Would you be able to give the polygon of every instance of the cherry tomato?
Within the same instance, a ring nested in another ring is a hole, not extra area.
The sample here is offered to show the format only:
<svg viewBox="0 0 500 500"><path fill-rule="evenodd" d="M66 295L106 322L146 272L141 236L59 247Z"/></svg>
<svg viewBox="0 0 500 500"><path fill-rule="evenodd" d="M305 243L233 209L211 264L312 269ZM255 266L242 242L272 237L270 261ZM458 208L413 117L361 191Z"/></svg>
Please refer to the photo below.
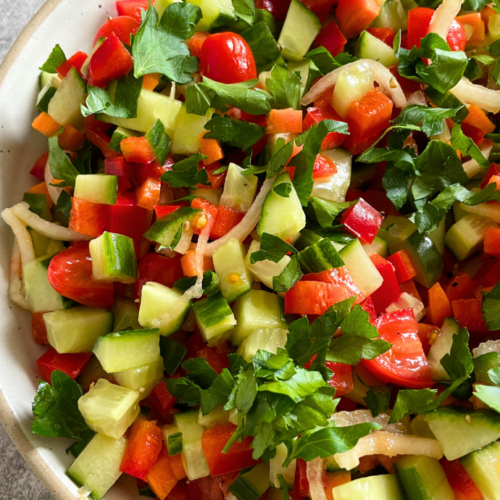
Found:
<svg viewBox="0 0 500 500"><path fill-rule="evenodd" d="M54 256L51 261L48 270L48 279L52 287L61 295L87 306L97 308L110 308L113 304L113 298L114 288L112 283L104 282L95 280L92 276L92 261L87 243L81 243L70 247Z"/></svg>
<svg viewBox="0 0 500 500"><path fill-rule="evenodd" d="M107 37L114 33L121 42L129 46L131 43L131 35L135 35L139 29L140 23L132 17L128 16L121 16L116 18L110 19L99 28L94 39L94 46L98 39Z"/></svg>
<svg viewBox="0 0 500 500"><path fill-rule="evenodd" d="M291 0L255 0L255 7L258 9L263 9L269 11L277 21L284 21L290 5Z"/></svg>
<svg viewBox="0 0 500 500"><path fill-rule="evenodd" d="M151 281L156 282L169 287L173 287L173 285L176 281L184 276L179 256L170 258L156 253L148 253L138 262L138 278L134 283L133 287L134 299L140 298L142 289L145 283Z"/></svg>
<svg viewBox="0 0 500 500"><path fill-rule="evenodd" d="M393 383L399 386L415 389L430 387L433 383L430 373L430 367L427 361L418 332L418 324L411 309L406 309L381 315L374 323L377 328L381 338L391 343L392 349L372 360L361 360L368 370L385 383Z"/></svg>
<svg viewBox="0 0 500 500"><path fill-rule="evenodd" d="M221 83L230 84L238 83L257 78L257 71L255 61L251 49L243 38L238 34L227 32L210 35L205 41L201 49L200 60L200 71L202 75Z"/></svg>

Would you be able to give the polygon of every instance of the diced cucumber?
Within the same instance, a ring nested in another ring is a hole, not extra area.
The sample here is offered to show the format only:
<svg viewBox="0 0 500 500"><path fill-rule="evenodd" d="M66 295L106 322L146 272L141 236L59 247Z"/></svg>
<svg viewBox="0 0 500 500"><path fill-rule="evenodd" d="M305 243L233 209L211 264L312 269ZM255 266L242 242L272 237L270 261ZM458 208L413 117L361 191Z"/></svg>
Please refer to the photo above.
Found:
<svg viewBox="0 0 500 500"><path fill-rule="evenodd" d="M95 385L83 396L78 401L78 407L88 426L95 431L115 439L120 439L125 433L128 428L135 420L140 411L139 404L140 392L111 383L105 379L99 379Z"/></svg>
<svg viewBox="0 0 500 500"><path fill-rule="evenodd" d="M57 89L53 86L51 82L48 82L40 91L37 97L36 108L41 112L47 112L49 104Z"/></svg>
<svg viewBox="0 0 500 500"><path fill-rule="evenodd" d="M347 151L341 148L322 150L321 154L333 162L337 169L337 173L329 177L314 179L314 184L311 197L317 197L329 201L340 203L345 201L345 196L351 181L352 155Z"/></svg>
<svg viewBox="0 0 500 500"><path fill-rule="evenodd" d="M317 243L324 238L313 231L309 229L305 228L300 233L300 237L295 241L294 245L297 250L301 251L308 247Z"/></svg>
<svg viewBox="0 0 500 500"><path fill-rule="evenodd" d="M52 83L52 78L58 74L54 73L48 73L42 70L39 76L39 90L42 90L47 84L48 83Z"/></svg>
<svg viewBox="0 0 500 500"><path fill-rule="evenodd" d="M215 426L229 423L229 417L230 411L224 410L224 406L217 406L210 412L206 415L203 415L201 408L199 410L198 419L198 423L205 428L210 428Z"/></svg>
<svg viewBox="0 0 500 500"><path fill-rule="evenodd" d="M170 456L173 456L182 452L183 450L183 437L176 424L172 423L173 424L168 424L162 427L163 440L168 450Z"/></svg>
<svg viewBox="0 0 500 500"><path fill-rule="evenodd" d="M450 461L461 457L493 442L500 438L500 415L490 410L473 410L461 407L443 406L424 414L424 418L441 446L445 457Z"/></svg>
<svg viewBox="0 0 500 500"><path fill-rule="evenodd" d="M431 439L435 439L435 437L426 421L424 420L423 415L418 415L414 418L413 418L408 426L408 430L417 436L426 438Z"/></svg>
<svg viewBox="0 0 500 500"><path fill-rule="evenodd" d="M426 456L422 456L408 455L395 462L394 466L396 473L408 500L420 500L424 499L441 500L455 500L455 495L449 483L446 475L442 467L437 459Z"/></svg>
<svg viewBox="0 0 500 500"><path fill-rule="evenodd" d="M68 310L63 310L46 313L43 317L47 329L47 333L49 344L59 353L78 353L91 352L98 337L108 334L111 330L113 325L113 315L111 311L100 309L95 309L84 306L79 306Z"/></svg>
<svg viewBox="0 0 500 500"><path fill-rule="evenodd" d="M96 115L96 119L101 121L137 131L146 133L152 128L159 118L163 124L166 132L171 137L175 128L176 120L182 106L181 102L159 93L143 89L140 94L137 105L137 118L127 118L129 119L112 117L102 113Z"/></svg>
<svg viewBox="0 0 500 500"><path fill-rule="evenodd" d="M418 323L426 314L426 309L422 301L404 291L398 298L397 300L393 302L386 308L386 312L390 312L397 311L410 308L413 309L414 315Z"/></svg>
<svg viewBox="0 0 500 500"><path fill-rule="evenodd" d="M115 297L112 309L114 319L113 332L118 332L123 330L132 329L134 330L142 328L138 321L138 316L139 312L134 301L124 297Z"/></svg>
<svg viewBox="0 0 500 500"><path fill-rule="evenodd" d="M222 189L204 188L200 188L195 190L190 190L190 194L195 196L206 200L210 202L216 206L220 204L220 198L222 194Z"/></svg>
<svg viewBox="0 0 500 500"><path fill-rule="evenodd" d="M137 269L137 261L134 244L133 240L129 237L121 234L110 233L105 231L102 235L91 241L89 247L92 260L92 274L93 278L100 281L129 283L133 283L138 278Z"/></svg>
<svg viewBox="0 0 500 500"><path fill-rule="evenodd" d="M174 420L179 430L183 436L183 443L182 460L188 479L193 480L211 475L209 469L202 447L202 440L204 429L198 422L198 410L193 410L182 413L178 413L174 415Z"/></svg>
<svg viewBox="0 0 500 500"><path fill-rule="evenodd" d="M373 254L377 254L384 258L389 257L389 250L387 242L378 236L377 235L371 244L364 244L362 245L365 251L369 256Z"/></svg>
<svg viewBox="0 0 500 500"><path fill-rule="evenodd" d="M446 234L445 239L445 243L459 261L463 261L482 249L482 245L484 240L484 232L486 228L493 227L498 227L496 223L489 219L474 214L470 214L463 217L450 228Z"/></svg>
<svg viewBox="0 0 500 500"><path fill-rule="evenodd" d="M253 280L252 276L245 263L245 250L241 242L234 237L214 252L212 257L215 270L219 279L219 287L223 296L230 303L250 290L252 286Z"/></svg>
<svg viewBox="0 0 500 500"><path fill-rule="evenodd" d="M288 453L287 449L284 443L280 443L276 448L276 455L269 461L270 473L269 480L270 484L276 488L281 488L280 482L277 476L281 473L291 492L293 488L296 470L296 460L292 460L287 468L282 465L286 458Z"/></svg>
<svg viewBox="0 0 500 500"><path fill-rule="evenodd" d="M258 350L264 350L276 354L279 347L284 349L287 341L287 330L282 328L259 328L252 331L248 337L239 345L237 352L240 353L247 362L251 362Z"/></svg>
<svg viewBox="0 0 500 500"><path fill-rule="evenodd" d="M383 279L375 266L363 248L359 240L355 239L346 245L339 253L340 257L344 261L344 265L352 279L358 288L365 297L370 295L382 285Z"/></svg>
<svg viewBox="0 0 500 500"><path fill-rule="evenodd" d="M236 320L232 310L229 306L227 300L219 293L211 296L194 303L193 308L198 326L203 337L209 346L215 346L223 342L230 336L234 326L236 325Z"/></svg>
<svg viewBox="0 0 500 500"><path fill-rule="evenodd" d="M240 172L244 170L234 163L230 163L228 168L222 195L220 199L220 204L232 208L241 212L247 212L253 203L256 193L258 185L258 178L254 175L244 175Z"/></svg>
<svg viewBox="0 0 500 500"><path fill-rule="evenodd" d="M117 196L117 176L104 174L88 174L86 175L78 175L76 179L74 197L80 199L95 203L110 205L115 205Z"/></svg>
<svg viewBox="0 0 500 500"><path fill-rule="evenodd" d="M115 332L98 338L95 344L93 351L96 356L107 373L113 373L143 366L154 362L160 357L159 336L159 329L149 329L147 330L129 330L121 332Z"/></svg>
<svg viewBox="0 0 500 500"><path fill-rule="evenodd" d="M26 299L31 311L34 312L54 311L68 308L75 303L70 300L65 298L57 293L52 287L49 282L47 273L48 267L53 256L49 256L45 255L34 260L25 265L23 271L23 276L25 288Z"/></svg>
<svg viewBox="0 0 500 500"><path fill-rule="evenodd" d="M481 355L477 358L473 358L474 369L475 379L476 383L493 384L487 372L491 369L500 367L500 353L496 352L490 352Z"/></svg>
<svg viewBox="0 0 500 500"><path fill-rule="evenodd" d="M290 179L288 172L284 172L277 176L274 182L273 187L267 195L263 204L261 218L257 226L257 230L260 237L265 233L274 235L284 240L287 240L301 231L305 226L305 215L294 187ZM274 191L274 188L281 184L289 184L291 191L288 198L282 197Z"/></svg>
<svg viewBox="0 0 500 500"><path fill-rule="evenodd" d="M233 310L237 323L232 336L231 341L234 345L239 345L255 330L262 328L267 328L271 329L280 328L287 328L281 317L281 309L279 299L276 294L260 290L256 290L252 289L235 303Z"/></svg>
<svg viewBox="0 0 500 500"><path fill-rule="evenodd" d="M338 253L331 241L327 239L322 239L322 240L314 244L299 252L298 257L301 269L305 273L319 273L333 268L342 267L344 263Z"/></svg>
<svg viewBox="0 0 500 500"><path fill-rule="evenodd" d="M438 250L441 255L444 255L445 242L444 242L446 226L446 217L443 217L440 222L438 226L434 231L430 233L426 233Z"/></svg>
<svg viewBox="0 0 500 500"><path fill-rule="evenodd" d="M201 211L200 209L188 207L182 207L169 214L157 220L148 230L144 235L144 237L158 244L163 248L169 248L180 253L185 253L188 249L193 232L192 223L194 219ZM188 236L188 242L187 247L185 244L186 240L183 236Z"/></svg>
<svg viewBox="0 0 500 500"><path fill-rule="evenodd" d="M101 500L121 475L120 466L125 450L127 442L127 438L123 437L115 439L102 434L97 434L84 449L78 457L69 468L66 473L78 486L83 487L90 491L91 497L95 500Z"/></svg>
<svg viewBox="0 0 500 500"><path fill-rule="evenodd" d="M121 141L126 139L130 137L136 137L140 135L136 131L122 127L117 127L114 131L112 135L111 140L108 146L111 149L117 152L122 153L121 146Z"/></svg>
<svg viewBox="0 0 500 500"><path fill-rule="evenodd" d="M500 500L500 491L499 487L500 481L500 442L497 441L462 458L463 459L459 460L486 500Z"/></svg>
<svg viewBox="0 0 500 500"><path fill-rule="evenodd" d="M173 154L179 154L190 155L199 152L200 147L198 136L206 131L204 126L211 118L214 111L211 107L204 116L193 114L188 114L184 104L180 110L176 120L175 127L171 137L170 152Z"/></svg>
<svg viewBox="0 0 500 500"><path fill-rule="evenodd" d="M48 105L48 114L58 123L62 126L71 125L81 131L84 129L84 121L81 112L81 105L84 104L86 89L86 83L73 66L62 81L59 87Z"/></svg>
<svg viewBox="0 0 500 500"><path fill-rule="evenodd" d="M300 61L308 51L312 43L321 29L321 23L317 16L302 3L297 0L292 0L277 44L282 48L282 55L285 59L290 60Z"/></svg>
<svg viewBox="0 0 500 500"><path fill-rule="evenodd" d="M39 233L28 227L28 232L30 233L37 258L42 257L49 255L54 255L60 252L65 249L65 247L62 241L49 238Z"/></svg>
<svg viewBox="0 0 500 500"><path fill-rule="evenodd" d="M139 391L141 400L147 397L158 382L162 379L164 372L163 360L160 356L157 360L152 363L136 368L126 370L113 374L115 381L120 385L130 389Z"/></svg>
<svg viewBox="0 0 500 500"><path fill-rule="evenodd" d="M299 73L301 82L301 97L308 92L312 84L316 79L321 74L315 65L311 61L310 59L304 59L301 61L292 61L287 64L287 68L290 73Z"/></svg>
<svg viewBox="0 0 500 500"><path fill-rule="evenodd" d="M356 48L357 56L361 59L368 59L377 61L386 67L394 66L398 64L399 60L394 54L393 48L388 45L368 32L367 31L363 31L360 36ZM387 3L393 0L388 0L384 3Z"/></svg>
<svg viewBox="0 0 500 500"><path fill-rule="evenodd" d="M397 477L393 474L381 474L383 475L371 476L357 479L333 488L333 497L337 500L405 500L405 498L398 481Z"/></svg>
<svg viewBox="0 0 500 500"><path fill-rule="evenodd" d="M268 463L260 463L254 467L249 471L239 475L231 484L229 487L229 491L239 500L259 500L262 495L268 490L269 486L270 467Z"/></svg>
<svg viewBox="0 0 500 500"><path fill-rule="evenodd" d="M441 364L441 360L445 355L450 353L453 341L453 336L459 332L460 328L456 320L452 318L445 319L441 328L440 333L436 341L432 344L429 352L427 358L431 368L431 376L434 381L449 381L450 379L448 374Z"/></svg>
<svg viewBox="0 0 500 500"><path fill-rule="evenodd" d="M233 4L230 0L191 0L187 3L191 3L199 6L202 12L203 16L196 26L197 30L202 31L208 31L219 26L224 26L228 23L236 20L236 16Z"/></svg>
<svg viewBox="0 0 500 500"><path fill-rule="evenodd" d="M260 242L256 240L253 240L247 253L245 261L247 267L250 271L254 279L261 282L269 288L273 289L273 277L280 275L290 261L290 257L286 255L277 263L267 260L256 262L255 264L251 264L250 257L252 253L259 251L260 247Z"/></svg>
<svg viewBox="0 0 500 500"><path fill-rule="evenodd" d="M183 294L179 291L160 284L155 282L148 282L142 287L139 315L139 322L142 327L150 327L157 326L154 322L155 319L167 313L172 310L173 306ZM178 313L173 315L167 322L159 327L161 335L167 336L179 330L187 317L190 307L191 302L187 302L185 306L179 309Z"/></svg>
<svg viewBox="0 0 500 500"><path fill-rule="evenodd" d="M407 25L407 15L400 0L385 0L381 7L380 13L372 24L374 27L387 28L392 28L395 32L406 29Z"/></svg>

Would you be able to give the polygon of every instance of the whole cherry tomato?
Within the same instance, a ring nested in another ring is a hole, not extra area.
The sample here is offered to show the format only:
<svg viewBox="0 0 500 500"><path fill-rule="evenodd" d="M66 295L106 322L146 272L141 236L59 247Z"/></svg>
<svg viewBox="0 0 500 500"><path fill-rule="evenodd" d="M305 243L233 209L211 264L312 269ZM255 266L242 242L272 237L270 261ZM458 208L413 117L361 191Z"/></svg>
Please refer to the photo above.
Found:
<svg viewBox="0 0 500 500"><path fill-rule="evenodd" d="M131 45L131 35L135 35L139 29L140 23L132 17L128 16L121 16L116 18L110 19L99 28L94 39L94 46L99 38L107 38L111 33L115 33L115 34L121 42L127 45Z"/></svg>
<svg viewBox="0 0 500 500"><path fill-rule="evenodd" d="M200 71L202 75L218 82L229 84L239 83L248 80L257 78L257 71L254 57L250 48L244 39L238 34L226 32L211 35L207 37L201 49L200 60Z"/></svg>

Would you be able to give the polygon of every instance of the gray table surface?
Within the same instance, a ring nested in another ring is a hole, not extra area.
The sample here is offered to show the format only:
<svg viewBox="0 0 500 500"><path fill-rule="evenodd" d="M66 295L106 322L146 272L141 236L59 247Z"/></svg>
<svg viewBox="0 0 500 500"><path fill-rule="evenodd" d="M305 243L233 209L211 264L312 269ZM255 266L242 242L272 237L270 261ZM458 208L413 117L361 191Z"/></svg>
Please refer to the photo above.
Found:
<svg viewBox="0 0 500 500"><path fill-rule="evenodd" d="M0 500L54 500L52 496L28 466L12 442L2 426L0 424ZM44 2L46 0L0 0L0 61L2 61L8 50L22 29Z"/></svg>

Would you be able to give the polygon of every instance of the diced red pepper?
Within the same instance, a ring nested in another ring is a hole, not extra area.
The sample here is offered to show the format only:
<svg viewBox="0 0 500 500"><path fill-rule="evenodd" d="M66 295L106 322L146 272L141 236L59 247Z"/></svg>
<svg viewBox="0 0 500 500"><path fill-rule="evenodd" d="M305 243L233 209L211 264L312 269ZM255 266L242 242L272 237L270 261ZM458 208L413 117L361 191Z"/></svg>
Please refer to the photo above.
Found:
<svg viewBox="0 0 500 500"><path fill-rule="evenodd" d="M199 134L198 138L200 146L200 153L208 157L203 160L203 165L210 165L224 158L224 153L220 144L218 140L214 139L207 139L203 136L208 132L204 132L201 134Z"/></svg>
<svg viewBox="0 0 500 500"><path fill-rule="evenodd" d="M178 481L175 486L168 495L168 500L193 500L190 494L186 481Z"/></svg>
<svg viewBox="0 0 500 500"><path fill-rule="evenodd" d="M220 352L219 348L204 347L198 351L194 357L199 358L205 358L207 362L214 370L218 374L220 374L224 368L229 368L229 363L228 352Z"/></svg>
<svg viewBox="0 0 500 500"><path fill-rule="evenodd" d="M128 474L132 476L146 481L147 477L153 466L156 462L161 451L163 438L161 429L154 423L139 416L132 426L120 467L120 471Z"/></svg>
<svg viewBox="0 0 500 500"><path fill-rule="evenodd" d="M403 250L397 252L387 258L387 260L393 264L398 281L400 284L405 282L415 277L418 273L416 268L407 250L403 249Z"/></svg>
<svg viewBox="0 0 500 500"><path fill-rule="evenodd" d="M266 134L285 133L291 133L298 134L302 133L302 111L290 108L286 109L272 109L270 112L266 129Z"/></svg>
<svg viewBox="0 0 500 500"><path fill-rule="evenodd" d="M141 14L143 10L147 10L149 5L149 0L118 0L116 3L116 8L119 16L129 16L134 18L139 22L141 22ZM155 1L151 1L151 5L153 5Z"/></svg>
<svg viewBox="0 0 500 500"><path fill-rule="evenodd" d="M95 238L99 236L104 232L107 222L109 205L94 203L84 200L79 199L72 197L72 208L70 214L69 223L68 227L73 230L81 234L87 235Z"/></svg>
<svg viewBox="0 0 500 500"><path fill-rule="evenodd" d="M207 476L202 478L186 482L192 499L201 500L224 500L224 496L220 487L215 479L211 476Z"/></svg>
<svg viewBox="0 0 500 500"><path fill-rule="evenodd" d="M321 30L317 36L315 42L317 46L321 46L327 49L333 57L337 56L344 51L344 48L347 41L336 23L332 21L321 29Z"/></svg>
<svg viewBox="0 0 500 500"><path fill-rule="evenodd" d="M246 437L243 441L234 443L226 454L221 452L233 434L237 427L232 424L226 424L205 430L202 440L202 446L212 477L221 474L225 474L256 465L258 462L252 458L253 450L249 447L252 441L252 437Z"/></svg>
<svg viewBox="0 0 500 500"><path fill-rule="evenodd" d="M392 28L386 27L371 27L366 30L367 31L374 36L388 45L392 48L393 47L393 43L396 33Z"/></svg>
<svg viewBox="0 0 500 500"><path fill-rule="evenodd" d="M444 458L439 462L443 468L449 483L456 497L456 500L482 500L483 496L467 472L461 464L459 459L449 461Z"/></svg>
<svg viewBox="0 0 500 500"><path fill-rule="evenodd" d="M82 77L81 69L88 56L87 54L81 51L78 51L66 61L57 67L57 72L61 78L65 77L73 66Z"/></svg>
<svg viewBox="0 0 500 500"><path fill-rule="evenodd" d="M62 371L73 379L76 379L89 360L93 353L91 353L60 354L53 348L51 348L37 360L37 364L41 379L47 382L51 383L51 376L53 371L57 370Z"/></svg>
<svg viewBox="0 0 500 500"><path fill-rule="evenodd" d="M303 131L308 130L314 123L318 123L325 119L339 121L344 121L332 107L328 102L322 107L313 107L307 108L306 116L303 121ZM342 134L338 132L329 132L323 141L321 147L322 150L327 149L332 149L341 146L347 136L346 134Z"/></svg>
<svg viewBox="0 0 500 500"><path fill-rule="evenodd" d="M339 288L343 289L346 298L356 296L356 303L360 302L364 299L363 295L354 282L348 272L346 268L344 266L317 273L311 273L306 275L301 278L301 281L321 282L329 284Z"/></svg>
<svg viewBox="0 0 500 500"><path fill-rule="evenodd" d="M96 129L85 127L85 135L87 139L100 149L103 155L107 159L111 159L119 157L121 154L109 148L109 144L111 139L104 131Z"/></svg>
<svg viewBox="0 0 500 500"><path fill-rule="evenodd" d="M363 197L371 206L380 212L383 212L384 217L391 215L399 216L399 213L393 204L391 200L389 200L385 191L378 191L369 189L364 192Z"/></svg>
<svg viewBox="0 0 500 500"><path fill-rule="evenodd" d="M468 274L461 272L454 276L453 278L444 289L450 303L455 300L466 299L470 299L475 298L474 293L479 286L476 282L474 282Z"/></svg>
<svg viewBox="0 0 500 500"><path fill-rule="evenodd" d="M398 71L398 66L393 66L395 67L388 68L394 76L400 85L402 89L405 93L410 94L422 89L421 84L412 80L406 78L400 75Z"/></svg>
<svg viewBox="0 0 500 500"><path fill-rule="evenodd" d="M437 337L439 334L439 329L437 326L425 324L420 322L418 326L419 328L419 336L422 343L422 346L427 356L431 346L431 336L434 335Z"/></svg>
<svg viewBox="0 0 500 500"><path fill-rule="evenodd" d="M350 207L342 213L341 222L349 232L360 239L362 243L371 244L373 241L383 221L382 215L361 198L356 204Z"/></svg>
<svg viewBox="0 0 500 500"><path fill-rule="evenodd" d="M307 6L308 9L315 13L323 24L327 19L332 7L338 3L338 0L301 0L303 4Z"/></svg>
<svg viewBox="0 0 500 500"><path fill-rule="evenodd" d="M296 482L298 487L298 491L301 497L309 497L310 492L309 487L309 482L307 478L307 463L303 459L299 458L297 461L296 478L298 479ZM296 489L294 483L294 491Z"/></svg>
<svg viewBox="0 0 500 500"><path fill-rule="evenodd" d="M32 324L32 336L35 343L42 345L48 345L47 331L43 316L46 312L31 312Z"/></svg>
<svg viewBox="0 0 500 500"><path fill-rule="evenodd" d="M170 464L170 458L165 445L161 445L161 450L156 461L150 470L147 479L148 484L155 494L160 500L165 500L177 483L177 480Z"/></svg>
<svg viewBox="0 0 500 500"><path fill-rule="evenodd" d="M357 406L357 402L349 399L346 397L341 397L336 409L337 412L342 411L351 411L355 410Z"/></svg>
<svg viewBox="0 0 500 500"><path fill-rule="evenodd" d="M147 229L148 215L147 210L138 206L135 197L135 193L125 192L118 194L116 204L109 207L108 219L106 225L106 231L128 236L138 242Z"/></svg>
<svg viewBox="0 0 500 500"><path fill-rule="evenodd" d="M137 188L135 193L136 195L137 205L142 208L149 210L153 210L155 205L159 205L158 204L160 200L161 190L161 180L153 178L148 178L142 185Z"/></svg>
<svg viewBox="0 0 500 500"><path fill-rule="evenodd" d="M468 137L472 139L477 146L481 145L484 140L485 132L473 125L466 123L462 123L461 128L463 133Z"/></svg>
<svg viewBox="0 0 500 500"><path fill-rule="evenodd" d="M82 146L85 140L85 135L83 134L74 127L69 124L64 127L63 131L58 138L59 146L64 150L75 152Z"/></svg>
<svg viewBox="0 0 500 500"><path fill-rule="evenodd" d="M348 393L353 390L353 385L352 366L347 364L335 362L326 361L325 366L334 372L333 376L328 380L328 384L336 389L335 397L339 397L344 395Z"/></svg>
<svg viewBox="0 0 500 500"><path fill-rule="evenodd" d="M428 304L427 317L431 323L439 327L441 327L445 319L451 316L451 309L449 300L439 282L436 282L429 290L429 300Z"/></svg>
<svg viewBox="0 0 500 500"><path fill-rule="evenodd" d="M216 222L219 209L209 201L202 198L196 198L191 202L191 207L201 209L203 210L204 218L198 218L197 222L193 228L195 234L201 234L205 226L209 223L214 223Z"/></svg>
<svg viewBox="0 0 500 500"><path fill-rule="evenodd" d="M219 486L225 498L227 498L230 493L229 488L230 486L239 475L239 471L215 476L213 477Z"/></svg>
<svg viewBox="0 0 500 500"><path fill-rule="evenodd" d="M49 152L47 151L44 153L39 157L30 171L30 174L40 179L44 180L45 176L45 169L48 158Z"/></svg>
<svg viewBox="0 0 500 500"><path fill-rule="evenodd" d="M477 335L480 336L488 334L488 330L481 311L482 299L462 299L452 301L451 304L453 315L458 322L461 328L467 328L471 336Z"/></svg>
<svg viewBox="0 0 500 500"><path fill-rule="evenodd" d="M89 64L89 84L103 88L112 80L116 80L129 73L133 66L133 58L116 35L113 32L109 37L108 36L93 54Z"/></svg>
<svg viewBox="0 0 500 500"><path fill-rule="evenodd" d="M163 165L160 165L156 160L148 164L146 163L140 163L132 165L136 168L132 169L131 179L134 186L137 187L141 185L149 178L161 179L162 175L166 172L172 170L172 166L174 162L173 158L170 154Z"/></svg>
<svg viewBox="0 0 500 500"><path fill-rule="evenodd" d="M155 160L155 153L151 145L146 137L129 137L121 141L120 145L123 155L127 161L135 163L141 163L148 164Z"/></svg>
<svg viewBox="0 0 500 500"><path fill-rule="evenodd" d="M372 297L368 297L359 304L361 308L367 312L369 314L370 318L369 319L371 323L377 319L377 315L375 307L371 298Z"/></svg>
<svg viewBox="0 0 500 500"><path fill-rule="evenodd" d="M495 126L493 122L489 119L487 115L482 109L475 105L471 105L467 108L469 113L463 121L461 125L466 124L472 125L478 128L484 132L484 134L490 134L495 130Z"/></svg>
<svg viewBox="0 0 500 500"><path fill-rule="evenodd" d="M143 402L144 405L155 409L158 413L164 417L171 411L173 407L176 402L176 398L169 393L165 380L161 380L153 389L151 393Z"/></svg>
<svg viewBox="0 0 500 500"><path fill-rule="evenodd" d="M284 21L290 5L290 0L255 0L255 7L258 9L263 9L269 11L277 21Z"/></svg>
<svg viewBox="0 0 500 500"><path fill-rule="evenodd" d="M340 28L343 34L349 39L355 37L371 25L375 18L379 15L381 7L375 0L339 0L336 12L336 16L339 22Z"/></svg>
<svg viewBox="0 0 500 500"><path fill-rule="evenodd" d="M155 205L154 208L156 215L158 219L170 214L174 212L178 209L184 205L170 204L167 204L163 205Z"/></svg>
<svg viewBox="0 0 500 500"><path fill-rule="evenodd" d="M242 220L245 214L244 213L223 205L218 205L218 212L215 223L212 229L210 236L211 240L220 238L226 234Z"/></svg>
<svg viewBox="0 0 500 500"><path fill-rule="evenodd" d="M129 175L131 167L126 161L124 157L120 155L120 157L112 159L105 159L104 163L105 167L105 174L117 176L118 188L118 194L131 188L131 184L129 180Z"/></svg>
<svg viewBox="0 0 500 500"><path fill-rule="evenodd" d="M484 234L484 252L495 257L500 257L500 228L486 228Z"/></svg>
<svg viewBox="0 0 500 500"><path fill-rule="evenodd" d="M221 164L217 162L210 165L204 166L201 161L198 169L205 168L208 175L208 182L210 182L212 189L216 189L220 188L224 184L227 173L227 170L218 174L214 174L213 172L221 168ZM205 188L207 186L202 186Z"/></svg>
<svg viewBox="0 0 500 500"><path fill-rule="evenodd" d="M313 179L329 177L337 173L337 168L332 160L331 160L325 156L318 154L316 158L315 163L313 169Z"/></svg>
<svg viewBox="0 0 500 500"><path fill-rule="evenodd" d="M375 253L369 257L383 278L383 283L371 296L373 303L378 314L382 314L390 304L398 299L401 293L393 264Z"/></svg>
<svg viewBox="0 0 500 500"><path fill-rule="evenodd" d="M103 24L98 30L94 38L94 46L100 38L105 38L114 33L123 44L130 46L131 44L131 36L136 34L140 27L140 21L130 16L119 16L119 17L110 19Z"/></svg>
<svg viewBox="0 0 500 500"><path fill-rule="evenodd" d="M500 259L495 259L486 261L480 269L476 273L473 278L475 281L483 287L491 287L495 285L500 279Z"/></svg>

